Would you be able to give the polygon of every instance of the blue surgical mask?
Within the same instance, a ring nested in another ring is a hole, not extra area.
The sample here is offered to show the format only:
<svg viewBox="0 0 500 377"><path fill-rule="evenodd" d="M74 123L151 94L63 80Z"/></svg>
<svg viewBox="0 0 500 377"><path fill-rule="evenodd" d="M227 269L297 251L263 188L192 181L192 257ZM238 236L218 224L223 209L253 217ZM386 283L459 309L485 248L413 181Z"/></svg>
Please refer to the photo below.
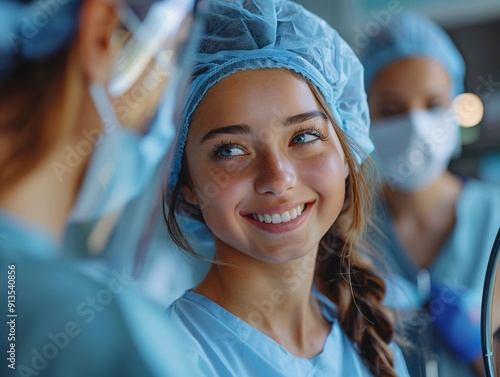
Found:
<svg viewBox="0 0 500 377"><path fill-rule="evenodd" d="M429 187L445 172L452 157L460 152L460 139L459 126L456 118L450 110L440 109L434 110L415 110L406 114L373 121L370 130L370 136L375 146L374 158L381 176L390 187L398 191L407 192L415 192Z"/></svg>
<svg viewBox="0 0 500 377"><path fill-rule="evenodd" d="M179 56L179 50L184 55L192 49L193 39L187 31L196 31L199 27L198 22L193 15L195 0L168 0L155 2L145 16L139 17L129 8L123 8L121 14L122 21L127 28L129 38L118 55L109 87L97 81L89 85L89 93L102 120L102 134L89 132L85 136L93 146L93 151L80 193L71 216L71 221L94 221L105 216L118 212L154 182L159 182L154 176L165 157L175 133L173 117L183 79L187 79L184 56ZM158 108L157 115L150 117L150 107L141 121L145 123L139 131L125 126L121 116L126 113L126 106L130 106L129 110L141 101L149 101L156 81L157 85L166 85L159 104L152 106L154 111ZM142 94L138 103L122 100L135 92ZM193 21L196 25L191 28Z"/></svg>
<svg viewBox="0 0 500 377"><path fill-rule="evenodd" d="M72 220L79 221L94 220L117 211L141 193L152 179L152 175L158 167L167 152L175 133L173 123L171 106L166 98L161 105L160 110L146 135L140 135L132 130L122 127L115 114L106 90L102 84L95 82L89 88L92 97L99 109L101 116L105 121L104 131L99 139L93 139L95 146L77 202L71 216Z"/></svg>

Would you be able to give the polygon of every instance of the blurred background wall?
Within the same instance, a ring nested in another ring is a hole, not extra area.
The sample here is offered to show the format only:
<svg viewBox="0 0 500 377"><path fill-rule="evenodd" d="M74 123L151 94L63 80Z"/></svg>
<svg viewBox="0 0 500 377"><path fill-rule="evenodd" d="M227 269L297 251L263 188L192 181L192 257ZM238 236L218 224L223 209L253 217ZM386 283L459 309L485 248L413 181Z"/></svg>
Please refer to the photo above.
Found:
<svg viewBox="0 0 500 377"><path fill-rule="evenodd" d="M352 47L355 51L362 47L364 33L376 32L377 27L383 27L393 12L399 12L403 9L410 9L424 13L436 21L448 32L462 54L467 66L465 85L466 91L477 94L481 99L485 108L484 117L480 124L471 128L462 128L463 150L461 157L453 162L451 168L458 173L500 183L500 0L315 0L295 0L310 10L319 15L332 25Z"/></svg>

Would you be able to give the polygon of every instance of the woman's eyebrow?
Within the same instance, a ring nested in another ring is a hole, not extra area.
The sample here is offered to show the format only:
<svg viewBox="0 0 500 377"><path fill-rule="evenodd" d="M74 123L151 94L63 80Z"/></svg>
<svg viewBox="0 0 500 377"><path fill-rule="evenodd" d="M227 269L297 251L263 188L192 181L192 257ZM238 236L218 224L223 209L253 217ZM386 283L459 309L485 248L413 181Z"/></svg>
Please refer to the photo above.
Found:
<svg viewBox="0 0 500 377"><path fill-rule="evenodd" d="M324 112L316 110L314 111L308 112L296 115L291 116L285 119L286 120L282 123L285 127L296 124L305 122L318 117L325 119L323 120L328 120L327 116Z"/></svg>
<svg viewBox="0 0 500 377"><path fill-rule="evenodd" d="M401 98L401 94L396 91L395 91L388 89L379 89L372 95L375 95L379 97L393 99L399 99Z"/></svg>
<svg viewBox="0 0 500 377"><path fill-rule="evenodd" d="M238 125L233 125L225 126L213 129L206 133L200 140L200 144L218 135L225 134L247 134L251 133L251 127L246 124L240 124ZM324 112L316 110L314 111L308 112L287 117L283 122L284 127L290 126L296 124L305 122L318 117L328 120L327 116Z"/></svg>
<svg viewBox="0 0 500 377"><path fill-rule="evenodd" d="M200 143L202 143L220 134L249 134L251 131L251 127L245 124L241 124L239 125L233 125L216 128L211 130L206 134L203 137L200 141Z"/></svg>

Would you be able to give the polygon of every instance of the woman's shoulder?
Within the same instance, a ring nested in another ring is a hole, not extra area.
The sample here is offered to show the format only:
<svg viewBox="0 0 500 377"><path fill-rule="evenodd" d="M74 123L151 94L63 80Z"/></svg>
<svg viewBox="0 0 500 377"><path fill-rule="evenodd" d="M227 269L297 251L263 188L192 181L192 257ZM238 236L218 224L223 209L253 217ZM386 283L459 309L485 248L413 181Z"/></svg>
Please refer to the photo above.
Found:
<svg viewBox="0 0 500 377"><path fill-rule="evenodd" d="M475 202L486 203L500 203L500 185L494 183L482 181L475 179L467 179L466 184L465 182L463 193L462 195L464 199Z"/></svg>
<svg viewBox="0 0 500 377"><path fill-rule="evenodd" d="M165 314L168 325L176 330L176 335L177 347L186 357L185 361L190 364L185 366L190 370L190 375L217 376L221 375L215 367L209 352L210 347L206 341L206 335L204 333L208 325L204 322L203 318L209 318L209 313L199 304L191 299L188 290L184 295L179 298L170 305Z"/></svg>
<svg viewBox="0 0 500 377"><path fill-rule="evenodd" d="M208 316L207 309L203 307L199 300L193 300L193 296L191 291L186 291L184 294L170 305L166 312L166 316L168 321L177 323L181 327L185 326L187 323L199 321L203 316Z"/></svg>
<svg viewBox="0 0 500 377"><path fill-rule="evenodd" d="M220 345L232 337L233 333L241 334L244 322L211 300L199 294L190 291L186 291L183 296L178 299L167 309L166 316L167 321L180 328L183 329L185 342L192 343L193 347L206 351L207 344L211 344L210 348L213 351L216 345Z"/></svg>
<svg viewBox="0 0 500 377"><path fill-rule="evenodd" d="M460 220L465 223L475 223L474 229L478 228L478 221L482 223L481 227L494 225L497 230L500 219L500 185L492 183L480 181L475 179L468 179L465 184L461 196L457 205L457 215Z"/></svg>
<svg viewBox="0 0 500 377"><path fill-rule="evenodd" d="M55 237L44 229L19 217L13 213L8 212L0 209L0 243L2 246L2 256L8 256L11 261L21 260L25 257L51 257L58 254L58 246Z"/></svg>

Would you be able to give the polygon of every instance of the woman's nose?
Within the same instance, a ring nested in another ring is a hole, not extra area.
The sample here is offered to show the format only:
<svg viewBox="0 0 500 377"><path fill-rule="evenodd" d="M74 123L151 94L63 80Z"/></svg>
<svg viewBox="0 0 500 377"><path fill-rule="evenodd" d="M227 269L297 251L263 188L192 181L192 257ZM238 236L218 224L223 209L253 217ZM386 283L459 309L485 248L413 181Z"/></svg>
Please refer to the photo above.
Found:
<svg viewBox="0 0 500 377"><path fill-rule="evenodd" d="M266 152L258 162L258 168L257 176L255 180L255 188L258 193L263 194L270 193L278 196L283 194L288 190L294 187L297 183L296 167L290 157L283 154L282 152L275 150L273 151Z"/></svg>

